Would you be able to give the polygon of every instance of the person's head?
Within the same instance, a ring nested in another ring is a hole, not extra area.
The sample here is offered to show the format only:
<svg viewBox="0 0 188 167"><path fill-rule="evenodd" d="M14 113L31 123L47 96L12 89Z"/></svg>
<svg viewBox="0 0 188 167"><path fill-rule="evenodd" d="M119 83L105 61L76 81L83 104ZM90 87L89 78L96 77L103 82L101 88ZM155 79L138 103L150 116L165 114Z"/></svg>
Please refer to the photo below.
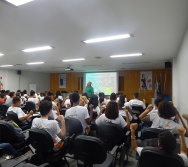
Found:
<svg viewBox="0 0 188 167"><path fill-rule="evenodd" d="M81 95L84 96L87 98L88 98L87 93L85 92Z"/></svg>
<svg viewBox="0 0 188 167"><path fill-rule="evenodd" d="M52 110L52 102L44 100L40 105L39 109L42 116L45 116L50 114Z"/></svg>
<svg viewBox="0 0 188 167"><path fill-rule="evenodd" d="M31 90L30 92L30 96L33 97L35 97L35 91Z"/></svg>
<svg viewBox="0 0 188 167"><path fill-rule="evenodd" d="M137 92L135 92L133 96L136 100L137 99L139 98L139 93Z"/></svg>
<svg viewBox="0 0 188 167"><path fill-rule="evenodd" d="M5 94L5 90L1 90L1 94Z"/></svg>
<svg viewBox="0 0 188 167"><path fill-rule="evenodd" d="M56 92L56 98L58 98L58 96L61 96L61 93L58 89Z"/></svg>
<svg viewBox="0 0 188 167"><path fill-rule="evenodd" d="M176 139L173 134L169 131L167 130L162 131L164 132L159 133L158 138L158 142L159 146L164 152L169 153L173 153L176 148Z"/></svg>
<svg viewBox="0 0 188 167"><path fill-rule="evenodd" d="M158 111L159 117L166 119L170 119L175 116L176 116L177 112L176 108L170 103L165 101L164 101L160 103L158 107Z"/></svg>
<svg viewBox="0 0 188 167"><path fill-rule="evenodd" d="M91 86L92 82L89 81L87 84L87 86Z"/></svg>
<svg viewBox="0 0 188 167"><path fill-rule="evenodd" d="M158 108L159 104L163 101L161 98L156 98L158 99L155 99L154 103L156 108Z"/></svg>
<svg viewBox="0 0 188 167"><path fill-rule="evenodd" d="M16 97L16 93L14 92L10 92L9 94L10 98L12 98Z"/></svg>
<svg viewBox="0 0 188 167"><path fill-rule="evenodd" d="M103 97L103 93L101 91L99 94L99 98Z"/></svg>
<svg viewBox="0 0 188 167"><path fill-rule="evenodd" d="M107 104L105 112L105 116L109 119L113 119L114 120L119 116L119 112L117 103L112 101L111 101Z"/></svg>
<svg viewBox="0 0 188 167"><path fill-rule="evenodd" d="M99 98L99 103L103 103L104 102L104 98L102 97Z"/></svg>
<svg viewBox="0 0 188 167"><path fill-rule="evenodd" d="M21 93L21 90L18 90L16 91Z"/></svg>
<svg viewBox="0 0 188 167"><path fill-rule="evenodd" d="M5 93L1 93L0 96L1 99L5 100L6 98L6 94Z"/></svg>
<svg viewBox="0 0 188 167"><path fill-rule="evenodd" d="M42 97L46 96L45 95L45 93L41 92L40 95Z"/></svg>
<svg viewBox="0 0 188 167"><path fill-rule="evenodd" d="M94 110L98 105L98 96L96 95L92 95L89 101L88 106L88 110L91 103L94 107Z"/></svg>
<svg viewBox="0 0 188 167"><path fill-rule="evenodd" d="M117 97L115 93L112 93L110 96L110 100L112 101L116 101L117 99Z"/></svg>
<svg viewBox="0 0 188 167"><path fill-rule="evenodd" d="M52 99L53 101L54 97L54 95L50 90L47 94L48 97L49 95Z"/></svg>
<svg viewBox="0 0 188 167"><path fill-rule="evenodd" d="M78 93L72 93L70 98L70 96L69 94L70 100L71 102L75 104L79 104L80 97Z"/></svg>
<svg viewBox="0 0 188 167"><path fill-rule="evenodd" d="M9 95L10 91L11 90L6 90L5 94L6 92L6 95Z"/></svg>
<svg viewBox="0 0 188 167"><path fill-rule="evenodd" d="M21 97L21 93L19 92L17 92L16 95L17 97Z"/></svg>
<svg viewBox="0 0 188 167"><path fill-rule="evenodd" d="M44 99L44 101L47 101L52 102L52 100L50 96L45 96Z"/></svg>
<svg viewBox="0 0 188 167"><path fill-rule="evenodd" d="M118 108L121 109L123 108L121 107L123 107L125 103L125 99L124 98L120 98L118 102Z"/></svg>
<svg viewBox="0 0 188 167"><path fill-rule="evenodd" d="M14 106L16 107L20 106L20 97L14 97L12 101Z"/></svg>
<svg viewBox="0 0 188 167"><path fill-rule="evenodd" d="M27 90L23 90L23 94L27 94Z"/></svg>

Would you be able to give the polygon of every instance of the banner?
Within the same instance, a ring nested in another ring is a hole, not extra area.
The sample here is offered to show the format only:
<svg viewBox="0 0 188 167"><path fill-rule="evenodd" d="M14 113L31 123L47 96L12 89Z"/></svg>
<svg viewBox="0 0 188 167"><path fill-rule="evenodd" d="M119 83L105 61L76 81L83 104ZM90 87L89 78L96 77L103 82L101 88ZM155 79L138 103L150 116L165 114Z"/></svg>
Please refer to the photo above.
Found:
<svg viewBox="0 0 188 167"><path fill-rule="evenodd" d="M141 89L152 90L152 72L150 71L148 72L140 72L140 87Z"/></svg>
<svg viewBox="0 0 188 167"><path fill-rule="evenodd" d="M59 88L66 88L66 74L59 74Z"/></svg>

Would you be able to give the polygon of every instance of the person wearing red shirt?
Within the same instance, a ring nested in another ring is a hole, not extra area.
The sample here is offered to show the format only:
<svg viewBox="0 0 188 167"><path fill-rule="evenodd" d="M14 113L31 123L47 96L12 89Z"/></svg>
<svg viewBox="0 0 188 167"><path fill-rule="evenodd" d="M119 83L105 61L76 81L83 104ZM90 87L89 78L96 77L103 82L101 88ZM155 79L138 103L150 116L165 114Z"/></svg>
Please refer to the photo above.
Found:
<svg viewBox="0 0 188 167"><path fill-rule="evenodd" d="M0 93L0 104L4 104L6 100L6 94L2 93L1 95Z"/></svg>

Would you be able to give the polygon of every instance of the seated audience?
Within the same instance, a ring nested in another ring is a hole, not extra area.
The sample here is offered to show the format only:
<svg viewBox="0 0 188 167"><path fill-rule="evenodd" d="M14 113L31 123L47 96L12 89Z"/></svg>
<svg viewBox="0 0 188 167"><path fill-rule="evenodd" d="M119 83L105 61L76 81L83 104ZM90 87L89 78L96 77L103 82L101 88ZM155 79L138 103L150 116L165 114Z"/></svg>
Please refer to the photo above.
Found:
<svg viewBox="0 0 188 167"><path fill-rule="evenodd" d="M6 97L7 99L10 98L10 94L9 96L10 90L6 90L5 94L6 92Z"/></svg>
<svg viewBox="0 0 188 167"><path fill-rule="evenodd" d="M86 96L82 96L80 99L80 106L83 106L87 108L88 104L88 100Z"/></svg>
<svg viewBox="0 0 188 167"><path fill-rule="evenodd" d="M25 94L23 96L27 98L28 98L27 90L23 90L23 94Z"/></svg>
<svg viewBox="0 0 188 167"><path fill-rule="evenodd" d="M162 132L158 135L158 145L159 149L160 149L167 153L168 155L174 153L174 152L176 148L176 139L172 133L167 130ZM185 166L188 166L187 149L185 140L184 136L185 130L183 127L178 127L178 130L177 130L180 136L181 146L180 154L178 154L182 159L184 162ZM134 124L131 124L131 141L132 149L138 153L140 157L143 147L139 147L138 148L136 139L135 134L135 132L138 126L135 122Z"/></svg>
<svg viewBox="0 0 188 167"><path fill-rule="evenodd" d="M33 119L32 126L32 128L37 128L46 130L51 136L56 146L57 143L61 143L61 140L64 140L66 136L65 120L64 119L63 115L61 115L57 114L57 118L61 123L61 130L60 128L57 121L55 120L48 120L48 118L52 111L52 103L48 101L43 101L40 106L39 109L41 114L41 118L37 118Z"/></svg>
<svg viewBox="0 0 188 167"><path fill-rule="evenodd" d="M28 103L30 101L35 103L36 107L40 105L40 99L36 98L36 94L35 91L30 91L30 97L28 99Z"/></svg>
<svg viewBox="0 0 188 167"><path fill-rule="evenodd" d="M87 93L85 92L81 95L84 96L88 99Z"/></svg>
<svg viewBox="0 0 188 167"><path fill-rule="evenodd" d="M140 100L139 99L139 93L135 92L137 93L134 93L133 97L135 98L131 100L130 99L129 104L129 105L132 110L132 106L142 106L143 109L147 108L146 107L144 102Z"/></svg>
<svg viewBox="0 0 188 167"><path fill-rule="evenodd" d="M126 122L124 119L120 114L119 116L119 112L117 103L113 101L110 101L107 105L104 114L102 109L97 119L96 120L96 124L100 126L101 124L101 127L104 123L108 122L112 122L111 123L119 125L122 128L130 128L130 122L128 112L128 110L124 111L126 112Z"/></svg>
<svg viewBox="0 0 188 167"><path fill-rule="evenodd" d="M117 98L116 94L114 93L113 92L110 96L110 101L116 102Z"/></svg>
<svg viewBox="0 0 188 167"><path fill-rule="evenodd" d="M96 95L92 95L89 100L88 105L88 110L90 113L90 109L89 106L92 105L93 105L93 113L96 113L98 116L100 112L100 109L98 105L98 96Z"/></svg>
<svg viewBox="0 0 188 167"><path fill-rule="evenodd" d="M1 93L0 96L0 104L4 104L6 100L6 94L5 93Z"/></svg>
<svg viewBox="0 0 188 167"><path fill-rule="evenodd" d="M62 103L63 106L67 108L70 108L72 106L70 98L71 98L72 94L71 94L65 98Z"/></svg>
<svg viewBox="0 0 188 167"><path fill-rule="evenodd" d="M174 119L177 113L177 111L175 107L169 102L164 101L160 103L158 107L158 113L152 113L148 115L152 110L152 108L153 108L151 104L149 105L148 106L146 110L139 116L140 120L145 121L152 121L152 125L151 128L158 128L169 129L172 133L173 134L178 134L178 128L181 126L178 123L174 122ZM187 137L188 133L186 130L186 135Z"/></svg>
<svg viewBox="0 0 188 167"><path fill-rule="evenodd" d="M9 95L10 98L6 99L6 100L5 104L9 106L12 106L13 102L12 101L15 96L16 98L16 93L14 92L10 92Z"/></svg>
<svg viewBox="0 0 188 167"><path fill-rule="evenodd" d="M91 105L89 106L90 110L90 116L87 109L88 108L81 106L79 106L80 97L78 93L73 93L71 97L71 100L73 104L73 107L69 108L66 112L65 114L65 118L68 117L72 117L77 119L81 122L83 129L84 134L85 132L86 127L87 129L87 125L90 125L92 120L93 114L93 105Z"/></svg>
<svg viewBox="0 0 188 167"><path fill-rule="evenodd" d="M8 112L12 111L17 114L19 120L22 121L27 120L27 119L32 117L33 113L32 109L28 114L25 114L21 108L19 107L20 105L20 98L18 97L14 97L13 100L13 104L10 108L9 106L7 113Z"/></svg>
<svg viewBox="0 0 188 167"><path fill-rule="evenodd" d="M128 111L129 119L131 122L132 120L132 115L130 114L130 109L127 105L126 108L122 108L124 107L125 99L124 98L120 98L118 102L119 115L120 115L124 118L126 118L126 110L128 110L129 112Z"/></svg>
<svg viewBox="0 0 188 167"><path fill-rule="evenodd" d="M161 98L157 98L156 100L155 98L154 105L154 106L151 112L147 114L150 115L152 113L158 113L158 108L159 104L163 101Z"/></svg>
<svg viewBox="0 0 188 167"><path fill-rule="evenodd" d="M63 100L63 98L60 91L58 91L60 90L56 91L56 94L55 99L57 99L57 98L61 100Z"/></svg>
<svg viewBox="0 0 188 167"><path fill-rule="evenodd" d="M103 97L100 97L99 100L99 108L106 108L106 104Z"/></svg>

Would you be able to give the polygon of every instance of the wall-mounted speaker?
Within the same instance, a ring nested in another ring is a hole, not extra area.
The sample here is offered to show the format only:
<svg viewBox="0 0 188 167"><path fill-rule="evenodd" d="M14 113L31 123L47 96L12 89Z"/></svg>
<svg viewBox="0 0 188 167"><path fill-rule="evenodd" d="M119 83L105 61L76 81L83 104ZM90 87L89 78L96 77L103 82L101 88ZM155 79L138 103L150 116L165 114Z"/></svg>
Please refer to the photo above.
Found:
<svg viewBox="0 0 188 167"><path fill-rule="evenodd" d="M21 75L21 70L18 70L17 73L19 75Z"/></svg>
<svg viewBox="0 0 188 167"><path fill-rule="evenodd" d="M166 69L171 68L172 68L172 63L170 62L165 62L165 67Z"/></svg>

